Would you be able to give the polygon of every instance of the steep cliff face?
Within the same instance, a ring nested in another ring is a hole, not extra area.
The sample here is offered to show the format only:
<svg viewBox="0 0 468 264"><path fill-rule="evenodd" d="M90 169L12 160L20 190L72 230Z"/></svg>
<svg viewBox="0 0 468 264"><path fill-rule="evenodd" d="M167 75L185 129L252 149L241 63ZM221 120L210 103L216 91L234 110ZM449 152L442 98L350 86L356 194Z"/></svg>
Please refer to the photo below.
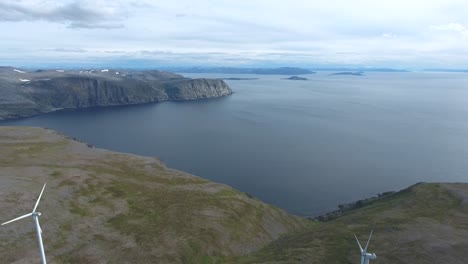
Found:
<svg viewBox="0 0 468 264"><path fill-rule="evenodd" d="M97 106L103 106L133 104L152 102L166 99L168 97L159 90L155 89L145 82L135 80L130 82L126 80L107 80L98 78L80 77L64 77L48 80L42 80L31 82L23 92L26 97L30 98L40 106L58 108L77 108Z"/></svg>
<svg viewBox="0 0 468 264"><path fill-rule="evenodd" d="M232 94L232 91L229 87L225 82L221 80L203 79L191 79L189 80L183 80L175 82L168 83L164 85L164 90L170 100L190 100L224 96Z"/></svg>
<svg viewBox="0 0 468 264"><path fill-rule="evenodd" d="M119 71L115 70L87 71L42 71L27 72L8 67L0 68L0 120L11 118L28 116L52 111L65 108L80 108L100 106L109 106L146 103L168 100L191 100L217 97L229 95L233 92L224 81L212 79L189 79L177 74L152 70L148 71Z"/></svg>

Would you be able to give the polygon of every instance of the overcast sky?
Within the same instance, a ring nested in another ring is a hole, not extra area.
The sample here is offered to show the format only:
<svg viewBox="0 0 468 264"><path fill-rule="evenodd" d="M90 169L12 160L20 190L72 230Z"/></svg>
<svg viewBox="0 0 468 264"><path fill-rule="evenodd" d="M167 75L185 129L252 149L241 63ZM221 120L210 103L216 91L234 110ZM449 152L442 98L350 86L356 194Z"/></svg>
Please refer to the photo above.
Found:
<svg viewBox="0 0 468 264"><path fill-rule="evenodd" d="M93 0L0 0L0 64L12 64L19 66L53 63L99 63L103 65L128 61L151 65L186 65L249 66L255 65L312 66L354 65L359 66L413 68L468 68L468 0L391 0L387 1L371 0L289 0L285 1L267 0L186 0L155 1L117 0L113 1Z"/></svg>

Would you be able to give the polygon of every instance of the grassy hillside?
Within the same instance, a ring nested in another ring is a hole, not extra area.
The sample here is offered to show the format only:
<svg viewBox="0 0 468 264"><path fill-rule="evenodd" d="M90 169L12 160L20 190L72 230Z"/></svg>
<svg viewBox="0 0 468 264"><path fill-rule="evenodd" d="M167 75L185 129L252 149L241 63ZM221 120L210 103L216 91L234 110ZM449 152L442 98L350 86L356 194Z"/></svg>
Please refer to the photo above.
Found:
<svg viewBox="0 0 468 264"><path fill-rule="evenodd" d="M451 184L427 183L421 183L399 192L378 200L363 208L351 211L336 219L309 227L281 238L258 252L234 262L239 263L359 263L359 250L353 236L355 232L364 245L370 230L374 228L374 235L369 247L369 252L375 252L379 258L372 263L466 263L468 256L468 184L455 183Z"/></svg>
<svg viewBox="0 0 468 264"><path fill-rule="evenodd" d="M48 183L39 208L46 252L49 263L216 263L257 250L286 233L309 225L309 221L290 215L279 209L261 202L229 187L165 167L158 159L119 153L98 149L70 139L53 131L40 128L0 127L0 223L30 212L43 183ZM38 248L32 219L27 218L0 228L0 254L2 263L38 263Z"/></svg>
<svg viewBox="0 0 468 264"><path fill-rule="evenodd" d="M0 223L31 211L43 182L48 184L39 209L43 214L41 218L46 251L50 263L359 263L359 252L353 236L355 232L364 244L370 230L374 228L374 235L368 251L377 253L378 259L371 263L466 263L468 256L468 184L454 183L420 183L401 191L363 202L364 207L347 211L341 216L325 222L313 222L293 216L222 184L215 183L166 167L157 159L102 150L68 138L51 130L35 128L0 127ZM0 228L0 263L38 263L38 248L32 219L25 219Z"/></svg>

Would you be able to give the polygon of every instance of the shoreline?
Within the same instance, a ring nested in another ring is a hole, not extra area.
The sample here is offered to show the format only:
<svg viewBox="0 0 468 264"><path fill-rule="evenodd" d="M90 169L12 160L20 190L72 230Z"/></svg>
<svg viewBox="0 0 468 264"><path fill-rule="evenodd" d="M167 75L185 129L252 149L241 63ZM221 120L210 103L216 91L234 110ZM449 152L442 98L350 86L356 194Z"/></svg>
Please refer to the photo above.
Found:
<svg viewBox="0 0 468 264"><path fill-rule="evenodd" d="M164 99L150 102L132 103L123 104L107 105L101 105L81 107L67 108L54 108L49 111L39 112L29 115L24 115L12 117L5 118L0 116L0 127L2 122L7 121L11 121L43 115L58 112L77 111L91 109L99 109L119 107L127 107L143 105L147 105L160 103L167 102L190 102L201 101L214 100L224 98L234 94L233 90L231 93L224 95L213 97L200 98L184 99Z"/></svg>

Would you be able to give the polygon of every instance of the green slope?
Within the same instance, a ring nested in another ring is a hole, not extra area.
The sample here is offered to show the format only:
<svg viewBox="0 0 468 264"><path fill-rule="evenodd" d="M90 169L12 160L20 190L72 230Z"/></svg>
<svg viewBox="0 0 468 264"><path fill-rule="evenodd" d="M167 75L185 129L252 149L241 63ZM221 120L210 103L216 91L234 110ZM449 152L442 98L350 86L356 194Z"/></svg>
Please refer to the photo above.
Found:
<svg viewBox="0 0 468 264"><path fill-rule="evenodd" d="M281 238L258 252L237 260L236 263L359 263L359 250L352 234L357 234L362 244L366 242L370 229L374 229L374 235L369 247L369 252L375 252L379 258L374 263L466 263L468 256L468 184L455 183L451 184L431 183L420 183L404 190L373 202L369 205L359 209L351 211L336 219L309 227Z"/></svg>
<svg viewBox="0 0 468 264"><path fill-rule="evenodd" d="M119 153L93 148L83 143L72 140L50 130L36 128L0 127L0 201L1 223L30 211L43 183L48 182L39 210L43 213L41 221L47 255L50 263L214 263L237 256L243 255L259 249L283 234L308 225L309 221L288 214L278 208L266 204L232 188L165 167L158 159ZM31 218L0 227L0 249L1 263L19 262L24 263L35 263L38 259L38 248Z"/></svg>

